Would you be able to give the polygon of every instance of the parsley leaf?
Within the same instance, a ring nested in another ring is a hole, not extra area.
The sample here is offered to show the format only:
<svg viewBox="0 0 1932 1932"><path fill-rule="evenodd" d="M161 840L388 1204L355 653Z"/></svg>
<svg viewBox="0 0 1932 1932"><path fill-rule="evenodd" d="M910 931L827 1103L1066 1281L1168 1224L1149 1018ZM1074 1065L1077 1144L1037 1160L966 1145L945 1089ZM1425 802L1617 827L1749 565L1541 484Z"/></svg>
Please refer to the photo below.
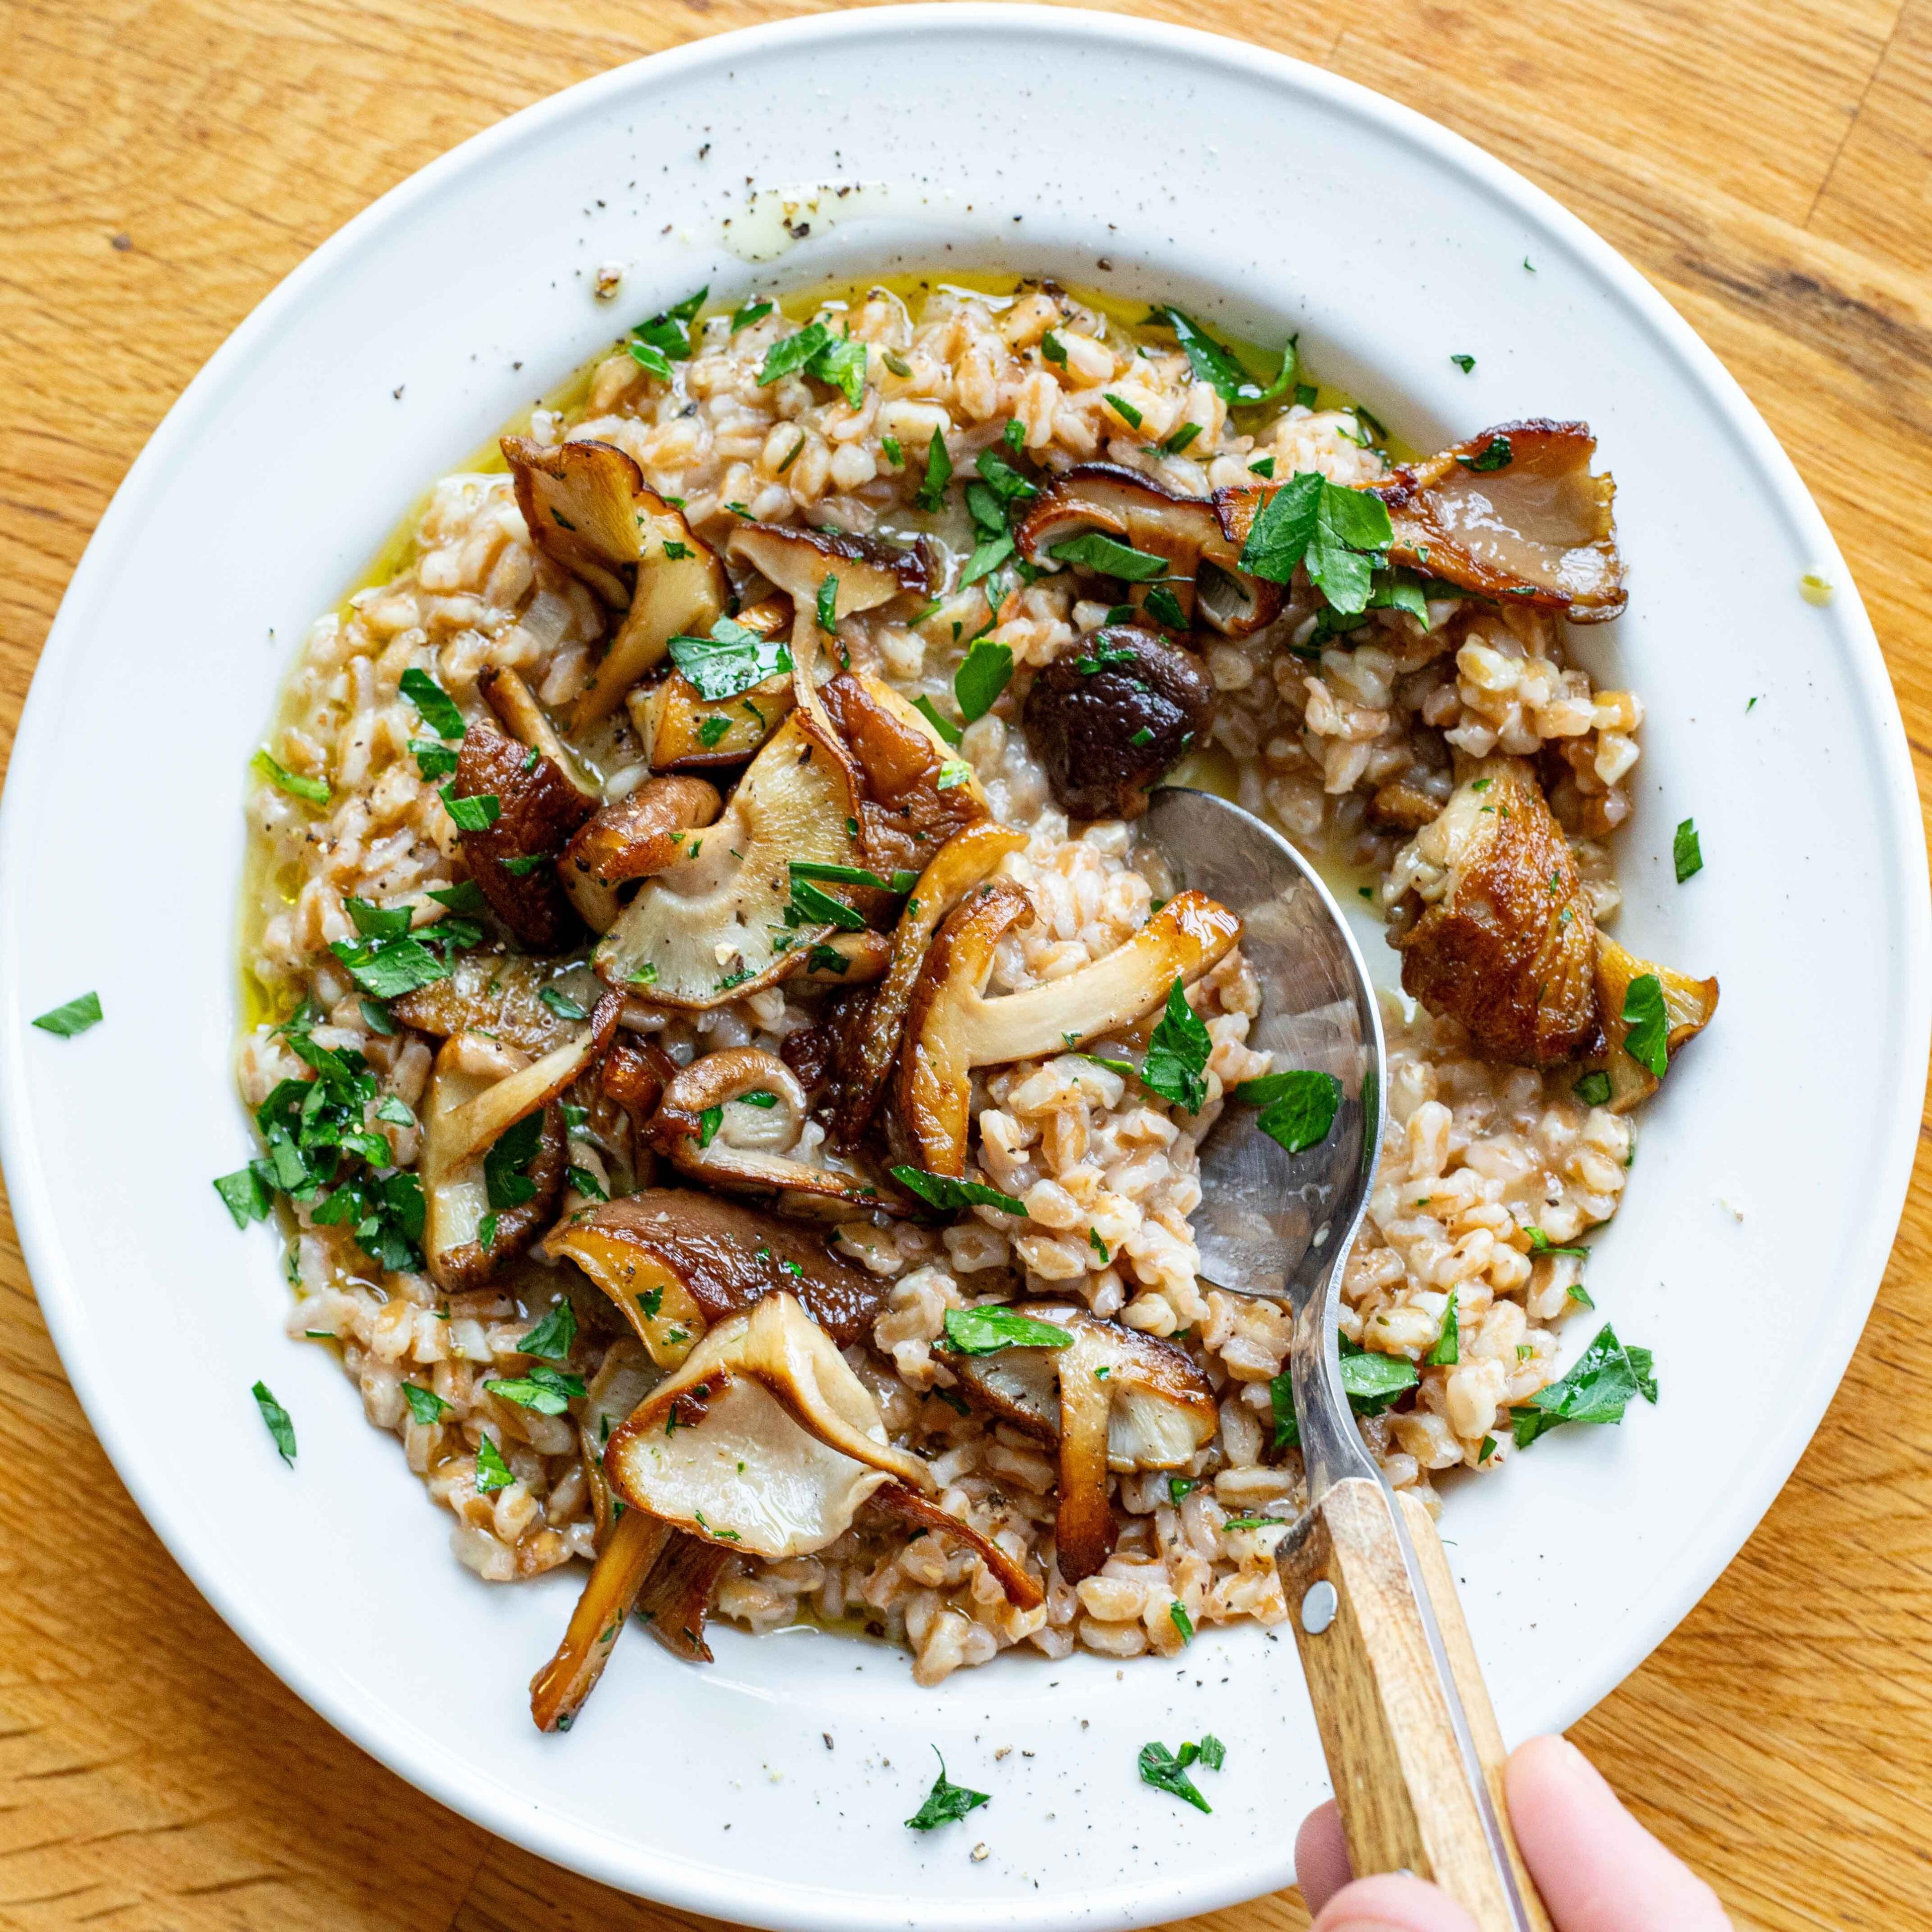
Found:
<svg viewBox="0 0 1932 1932"><path fill-rule="evenodd" d="M1394 533L1386 506L1373 494L1334 484L1316 472L1300 472L1268 498L1256 518L1240 558L1240 568L1276 583L1288 584L1297 564L1306 563L1310 578L1336 613L1357 615L1370 606L1375 569L1383 564Z"/></svg>
<svg viewBox="0 0 1932 1932"><path fill-rule="evenodd" d="M1130 428L1138 429L1142 426L1144 418L1141 411L1124 398L1112 392L1102 392L1102 400Z"/></svg>
<svg viewBox="0 0 1932 1932"><path fill-rule="evenodd" d="M1406 1360L1364 1350L1342 1339L1340 1364L1342 1388L1354 1414L1373 1414L1382 1412L1420 1380L1416 1368ZM1270 1380L1270 1400L1275 1427L1275 1448L1298 1446L1300 1438L1289 1372L1286 1370Z"/></svg>
<svg viewBox="0 0 1932 1932"><path fill-rule="evenodd" d="M524 1377L488 1381L482 1384L485 1390L535 1412L548 1415L560 1415L566 1412L570 1400L584 1397L586 1387L581 1378L544 1366L538 1366Z"/></svg>
<svg viewBox="0 0 1932 1932"><path fill-rule="evenodd" d="M486 1435L479 1443L476 1451L475 1486L479 1495L487 1495L508 1488L518 1479L508 1468L495 1442Z"/></svg>
<svg viewBox="0 0 1932 1932"><path fill-rule="evenodd" d="M952 1784L947 1778L942 1756L940 1759L940 1772L922 1805L913 1816L904 1821L908 1828L920 1831L929 1831L944 1824L963 1820L972 1810L990 1802L989 1795Z"/></svg>
<svg viewBox="0 0 1932 1932"><path fill-rule="evenodd" d="M278 1403L265 1383L258 1380L251 1391L264 1422L284 1462L290 1467L295 1467L297 1452L296 1438L291 1420L286 1411Z"/></svg>
<svg viewBox="0 0 1932 1932"><path fill-rule="evenodd" d="M1626 1053L1660 1079L1667 1070L1669 1022L1660 982L1657 974L1646 974L1634 977L1626 988L1622 1016L1627 1030L1623 1045Z"/></svg>
<svg viewBox="0 0 1932 1932"><path fill-rule="evenodd" d="M538 1109L511 1126L493 1143L483 1157L488 1204L492 1209L503 1210L522 1205L536 1196L537 1184L525 1172L539 1148L544 1127L544 1114Z"/></svg>
<svg viewBox="0 0 1932 1932"><path fill-rule="evenodd" d="M1048 554L1062 562L1131 582L1144 582L1166 574L1170 567L1165 559L1138 550L1097 531L1088 531L1052 545Z"/></svg>
<svg viewBox="0 0 1932 1932"><path fill-rule="evenodd" d="M925 480L914 498L916 508L929 513L937 513L943 506L945 490L953 474L953 467L943 433L935 432L928 446Z"/></svg>
<svg viewBox="0 0 1932 1932"><path fill-rule="evenodd" d="M1595 1106L1606 1104L1611 1097L1611 1083L1607 1072L1600 1070L1586 1072L1575 1082L1571 1091L1586 1106Z"/></svg>
<svg viewBox="0 0 1932 1932"><path fill-rule="evenodd" d="M831 896L794 870L790 876L790 910L801 924L831 925L842 930L856 932L864 928L867 921L859 910Z"/></svg>
<svg viewBox="0 0 1932 1932"><path fill-rule="evenodd" d="M560 1298L532 1330L521 1337L518 1345L520 1352L559 1362L568 1359L576 1336L578 1325L573 1305L567 1296Z"/></svg>
<svg viewBox="0 0 1932 1932"><path fill-rule="evenodd" d="M1264 387L1255 382L1231 352L1207 334L1199 325L1175 308L1166 306L1152 309L1147 320L1150 325L1168 327L1176 336L1196 376L1214 387L1229 406L1250 406L1275 400L1294 386L1298 359L1294 338L1284 349L1280 367L1274 380Z"/></svg>
<svg viewBox="0 0 1932 1932"><path fill-rule="evenodd" d="M1164 584L1157 584L1149 589L1144 601L1146 612L1167 629L1185 632L1189 627L1188 620L1174 592Z"/></svg>
<svg viewBox="0 0 1932 1932"><path fill-rule="evenodd" d="M1677 826L1673 842L1673 859L1677 884L1682 884L1701 871L1703 864L1699 837L1693 820L1688 818Z"/></svg>
<svg viewBox="0 0 1932 1932"><path fill-rule="evenodd" d="M1531 1396L1528 1406L1514 1408L1510 1413L1516 1446L1520 1449L1564 1422L1619 1424L1630 1401L1638 1395L1654 1405L1658 1397L1650 1351L1622 1345L1611 1325L1606 1323L1568 1374Z"/></svg>
<svg viewBox="0 0 1932 1932"><path fill-rule="evenodd" d="M850 407L858 409L863 394L867 367L867 350L864 342L844 338L836 338L826 344L812 358L808 374L842 392Z"/></svg>
<svg viewBox="0 0 1932 1932"><path fill-rule="evenodd" d="M1312 1070L1294 1070L1239 1082L1234 1090L1236 1100L1262 1108L1258 1126L1292 1155L1322 1143L1330 1132L1342 1096L1341 1084L1332 1074Z"/></svg>
<svg viewBox="0 0 1932 1932"><path fill-rule="evenodd" d="M103 1019L103 1011L98 993L91 990L35 1018L31 1024L60 1038L72 1038L88 1030Z"/></svg>
<svg viewBox="0 0 1932 1932"><path fill-rule="evenodd" d="M945 718L937 709L930 697L922 695L915 700L915 707L934 728L948 747L957 747L963 736L963 728Z"/></svg>
<svg viewBox="0 0 1932 1932"><path fill-rule="evenodd" d="M1207 1104L1208 1089L1205 1069L1213 1044L1206 1026L1188 1006L1182 980L1178 974L1171 986L1162 1016L1154 1028L1140 1072L1141 1082L1152 1092L1196 1114Z"/></svg>
<svg viewBox="0 0 1932 1932"><path fill-rule="evenodd" d="M408 748L415 758L419 776L426 782L432 783L453 775L458 766L458 754L448 746L432 739L412 739L408 741Z"/></svg>
<svg viewBox="0 0 1932 1932"><path fill-rule="evenodd" d="M1498 434L1491 436L1481 451L1473 456L1456 455L1457 464L1475 473L1490 473L1508 466L1513 460L1513 451L1508 436Z"/></svg>
<svg viewBox="0 0 1932 1932"><path fill-rule="evenodd" d="M1466 354L1452 354L1449 359L1466 374L1472 372L1475 364L1475 358Z"/></svg>
<svg viewBox="0 0 1932 1932"><path fill-rule="evenodd" d="M815 320L790 335L782 338L770 346L755 380L759 386L768 386L787 375L806 368L813 358L834 339L825 322Z"/></svg>
<svg viewBox="0 0 1932 1932"><path fill-rule="evenodd" d="M1191 1742L1184 1743L1177 1755L1156 1740L1143 1745L1138 1756L1138 1774L1143 1783L1180 1798L1204 1813L1211 1813L1213 1808L1186 1774L1196 1762L1207 1762L1201 1747Z"/></svg>
<svg viewBox="0 0 1932 1932"><path fill-rule="evenodd" d="M360 992L376 999L392 999L446 977L449 969L420 940L406 933L398 937L365 938L356 942L332 941L331 950L342 962Z"/></svg>
<svg viewBox="0 0 1932 1932"><path fill-rule="evenodd" d="M467 730L460 710L445 689L425 672L413 666L402 674L399 686L400 694L412 703L426 724L442 740L454 741L463 740Z"/></svg>
<svg viewBox="0 0 1932 1932"><path fill-rule="evenodd" d="M699 1114L698 1144L700 1150L709 1148L722 1126L724 1110L721 1103L704 1108Z"/></svg>
<svg viewBox="0 0 1932 1932"><path fill-rule="evenodd" d="M905 1164L890 1169L894 1178L910 1192L940 1211L956 1212L974 1205L987 1205L1024 1218L1028 1213L1024 1203L984 1184L934 1175Z"/></svg>
<svg viewBox="0 0 1932 1932"><path fill-rule="evenodd" d="M425 1426L435 1424L451 1406L429 1388L410 1382L404 1382L401 1390L414 1421Z"/></svg>
<svg viewBox="0 0 1932 1932"><path fill-rule="evenodd" d="M836 574L828 574L819 586L815 601L816 620L820 629L828 634L833 634L836 630L838 580Z"/></svg>
<svg viewBox="0 0 1932 1932"><path fill-rule="evenodd" d="M273 1186L263 1162L256 1162L224 1177L218 1177L212 1183L238 1228L266 1218L272 1210Z"/></svg>
<svg viewBox="0 0 1932 1932"><path fill-rule="evenodd" d="M954 692L964 720L969 724L987 713L1012 676L1013 658L1010 646L983 638L974 641L954 679Z"/></svg>
<svg viewBox="0 0 1932 1932"><path fill-rule="evenodd" d="M567 1021L583 1021L589 1017L586 1010L554 984L542 988L538 995L540 1001L560 1018Z"/></svg>
<svg viewBox="0 0 1932 1932"><path fill-rule="evenodd" d="M1003 1306L946 1310L944 1318L946 1344L953 1352L970 1356L986 1355L1010 1347L1035 1347L1059 1349L1071 1346L1074 1338L1069 1330L1056 1324L1028 1317Z"/></svg>
<svg viewBox="0 0 1932 1932"><path fill-rule="evenodd" d="M1016 546L1014 535L1009 530L980 541L970 557L959 580L958 589L967 589L992 574L1013 555Z"/></svg>
<svg viewBox="0 0 1932 1932"><path fill-rule="evenodd" d="M735 333L750 326L770 313L774 304L768 299L748 299L732 316L730 326L732 332Z"/></svg>
<svg viewBox="0 0 1932 1932"><path fill-rule="evenodd" d="M1456 1290L1452 1288L1444 1311L1442 1329L1437 1341L1423 1358L1426 1365L1436 1366L1454 1366L1460 1363L1460 1330Z"/></svg>
<svg viewBox="0 0 1932 1932"><path fill-rule="evenodd" d="M719 617L708 638L677 635L669 640L669 651L677 667L704 699L715 702L735 698L760 682L794 668L788 648L783 638L767 638L728 617Z"/></svg>
<svg viewBox="0 0 1932 1932"><path fill-rule="evenodd" d="M670 361L688 359L693 352L689 327L708 294L708 285L668 310L633 327L629 348L633 358L652 374L667 379L670 376Z"/></svg>
<svg viewBox="0 0 1932 1932"><path fill-rule="evenodd" d="M493 794L458 796L452 783L440 788L440 794L452 819L460 831L474 832L485 831L495 824L501 815L501 801Z"/></svg>
<svg viewBox="0 0 1932 1932"><path fill-rule="evenodd" d="M282 791L318 807L328 805L331 796L331 788L325 779L290 773L265 748L258 752L250 762L252 768Z"/></svg>

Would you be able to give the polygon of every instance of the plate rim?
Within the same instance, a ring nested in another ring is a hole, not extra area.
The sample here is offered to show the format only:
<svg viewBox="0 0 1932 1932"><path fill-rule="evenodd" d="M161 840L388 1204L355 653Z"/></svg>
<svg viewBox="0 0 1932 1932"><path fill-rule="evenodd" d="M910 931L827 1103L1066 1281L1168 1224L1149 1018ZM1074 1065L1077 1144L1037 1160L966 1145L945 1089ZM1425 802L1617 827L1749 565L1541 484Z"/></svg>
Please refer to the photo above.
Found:
<svg viewBox="0 0 1932 1932"><path fill-rule="evenodd" d="M1603 294L1619 300L1706 398L1819 564L1832 570L1848 676L1881 752L1874 792L1889 814L1886 857L1919 888L1900 909L1901 1004L1910 1021L1864 1240L1846 1271L1870 1286L1840 1306L1831 1346L1816 1353L1781 1428L1759 1451L1755 1482L1712 1504L1726 1527L1660 1580L1654 1634L1637 1656L1582 1674L1572 1723L1640 1666L1733 1560L1790 1478L1842 1381L1883 1278L1910 1184L1921 1111L1918 1078L1932 1036L1932 899L1928 899L1924 824L1902 719L1876 638L1829 528L1785 451L1718 356L1632 264L1545 190L1462 135L1366 86L1258 44L1192 27L1074 8L959 0L794 17L686 41L574 82L483 128L399 182L327 238L250 310L170 407L122 478L74 571L35 665L0 800L0 1157L34 1296L88 1423L144 1518L201 1595L267 1668L334 1728L437 1802L525 1849L597 1880L670 1905L755 1924L882 1932L904 1918L881 1900L791 1887L654 1853L640 1874L635 1846L523 1798L480 1766L453 1775L447 1756L404 1723L324 1681L231 1590L189 1519L145 1473L142 1457L114 1417L89 1341L82 1290L68 1271L23 1097L26 1039L13 889L37 772L51 749L53 674L88 623L119 532L234 368L373 232L404 217L478 161L625 93L647 71L653 84L784 44L916 35L928 28L1053 40L1106 39L1123 49L1264 77L1285 93L1324 103L1432 160L1571 250ZM1251 1894L1215 1880L1211 1869L1135 1880L1087 1895L1079 1916L1125 1926L1213 1910ZM1070 1922L1066 1906L1006 1900L1000 1909L1017 1924L1046 1928Z"/></svg>

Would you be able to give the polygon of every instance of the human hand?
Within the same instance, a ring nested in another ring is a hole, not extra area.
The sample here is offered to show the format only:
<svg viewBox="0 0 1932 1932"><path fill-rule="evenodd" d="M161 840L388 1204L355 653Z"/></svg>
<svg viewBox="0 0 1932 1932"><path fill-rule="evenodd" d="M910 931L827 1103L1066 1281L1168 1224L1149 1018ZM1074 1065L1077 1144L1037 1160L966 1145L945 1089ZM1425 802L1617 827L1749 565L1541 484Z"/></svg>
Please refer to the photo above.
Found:
<svg viewBox="0 0 1932 1932"><path fill-rule="evenodd" d="M1731 1932L1730 1922L1713 1891L1634 1820L1589 1761L1564 1738L1551 1736L1530 1739L1508 1759L1504 1786L1518 1846L1558 1932ZM1353 1882L1339 1813L1332 1801L1310 1814L1297 1835L1296 1862L1300 1887L1316 1918L1310 1932L1478 1932L1468 1912L1436 1887L1409 1875L1382 1874Z"/></svg>

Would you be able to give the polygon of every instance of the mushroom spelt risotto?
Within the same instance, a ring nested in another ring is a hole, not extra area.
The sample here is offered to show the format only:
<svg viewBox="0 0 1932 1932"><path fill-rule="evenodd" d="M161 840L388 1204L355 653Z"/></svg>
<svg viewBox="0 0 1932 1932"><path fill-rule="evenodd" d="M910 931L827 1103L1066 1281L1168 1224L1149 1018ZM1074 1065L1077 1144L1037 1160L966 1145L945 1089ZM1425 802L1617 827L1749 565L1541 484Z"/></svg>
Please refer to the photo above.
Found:
<svg viewBox="0 0 1932 1932"><path fill-rule="evenodd" d="M392 568L311 629L255 770L240 1081L265 1151L218 1186L238 1222L279 1212L290 1235L291 1334L334 1341L367 1409L453 1517L456 1556L491 1581L593 1564L562 1646L531 1687L539 1725L568 1726L632 1612L679 1656L704 1660L708 1615L761 1631L806 1617L902 1641L925 1684L1009 1647L1172 1654L1204 1624L1286 1614L1272 1552L1301 1499L1282 1307L1204 1284L1191 1231L1201 1141L1232 1105L1293 1147L1328 1131L1329 1076L1276 1068L1245 1044L1258 998L1231 913L1166 880L1135 824L1163 778L1210 786L1275 822L1382 912L1414 1010L1389 999L1388 1135L1342 1292L1344 1376L1389 1480L1433 1502L1436 1472L1492 1469L1558 1421L1615 1420L1649 1366L1605 1328L1571 1376L1552 1381L1561 1324L1589 1301L1578 1238L1616 1213L1634 1152L1629 1114L1715 1008L1717 988L1630 956L1603 931L1619 899L1607 839L1625 816L1642 705L1568 662L1563 628L1623 608L1611 496L1584 424L1514 422L1406 464L1369 412L1312 383L1289 345L1270 378L1175 309L1127 315L1050 285L906 282L853 297L706 313L704 292L643 323L488 465L439 482Z"/></svg>

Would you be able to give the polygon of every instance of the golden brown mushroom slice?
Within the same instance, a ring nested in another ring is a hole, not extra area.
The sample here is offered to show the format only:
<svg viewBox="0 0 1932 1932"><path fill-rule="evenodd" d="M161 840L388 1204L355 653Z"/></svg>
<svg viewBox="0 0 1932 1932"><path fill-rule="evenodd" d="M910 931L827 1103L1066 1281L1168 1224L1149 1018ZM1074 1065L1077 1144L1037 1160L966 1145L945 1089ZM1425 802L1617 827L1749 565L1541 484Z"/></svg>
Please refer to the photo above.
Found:
<svg viewBox="0 0 1932 1932"><path fill-rule="evenodd" d="M702 1056L676 1073L664 1089L661 1108L650 1125L651 1141L685 1178L697 1184L764 1199L785 1214L850 1220L856 1214L909 1214L914 1207L866 1174L817 1166L788 1156L782 1150L796 1144L809 1116L808 1098L794 1072L782 1059L758 1048L730 1048Z"/></svg>
<svg viewBox="0 0 1932 1932"><path fill-rule="evenodd" d="M620 886L662 872L684 857L685 835L713 823L723 803L715 787L700 778L669 776L646 779L626 797L595 812L578 830L558 858L556 871L564 890L586 925L600 934L608 931L622 911Z"/></svg>
<svg viewBox="0 0 1932 1932"><path fill-rule="evenodd" d="M833 926L797 920L792 910L791 862L850 866L862 863L852 822L851 790L843 747L830 745L802 712L795 712L753 760L718 820L699 837L686 839L680 862L646 880L598 947L592 963L606 982L664 1004L694 1010L716 1006L770 985L802 966Z"/></svg>
<svg viewBox="0 0 1932 1932"><path fill-rule="evenodd" d="M969 891L988 879L1006 857L1025 846L1027 836L988 820L970 826L944 842L926 866L905 903L892 938L890 962L878 991L839 1028L831 1065L833 1092L832 1136L836 1145L848 1148L857 1145L871 1126L898 1051L913 990L941 922Z"/></svg>
<svg viewBox="0 0 1932 1932"><path fill-rule="evenodd" d="M1090 464L1071 469L1040 488L1016 535L1018 550L1030 565L1050 569L1082 560L1077 548L1082 537L1100 536L1165 561L1169 569L1160 580L1190 622L1196 620L1224 635L1246 636L1273 620L1282 608L1282 588L1239 569L1240 543L1225 532L1213 499L1176 496L1136 471L1112 465ZM1144 612L1150 584L1139 581L1129 584L1130 600Z"/></svg>
<svg viewBox="0 0 1932 1932"><path fill-rule="evenodd" d="M1090 1315L1077 1306L1027 1304L1016 1312L1067 1332L1072 1342L1060 1348L1012 1346L983 1354L952 1354L945 1360L969 1396L1024 1430L1058 1444L1059 1470L1056 1543L1060 1574L1071 1583L1096 1573L1112 1552L1118 1532L1107 1497L1107 1474L1183 1467L1212 1439L1219 1420L1213 1388L1195 1362L1174 1346Z"/></svg>
<svg viewBox="0 0 1932 1932"><path fill-rule="evenodd" d="M793 1295L780 1291L718 1324L614 1434L605 1458L608 1478L626 1504L733 1550L778 1561L821 1550L850 1527L860 1504L890 1480L929 1494L935 1484L923 1462L890 1444L876 1402L830 1339Z"/></svg>
<svg viewBox="0 0 1932 1932"><path fill-rule="evenodd" d="M566 1164L566 1139L558 1098L590 1067L610 1041L622 1004L616 995L606 994L578 1036L519 1066L500 1042L460 1033L447 1040L437 1054L423 1110L424 1136L420 1170L425 1197L424 1256L430 1277L447 1292L478 1286L512 1256L528 1247L550 1218L561 1197ZM493 1206L487 1162L490 1151L514 1128L541 1112L530 1149L500 1184L500 1191L519 1197Z"/></svg>
<svg viewBox="0 0 1932 1932"><path fill-rule="evenodd" d="M1070 974L1020 992L988 1000L983 992L999 940L1031 911L1026 894L1012 882L996 878L976 888L947 918L928 952L908 1003L895 1089L895 1133L917 1165L932 1174L957 1178L964 1174L972 1070L1058 1052L1131 1024L1164 1001L1177 978L1189 982L1215 965L1238 941L1242 926L1234 914L1196 890L1172 898L1129 942Z"/></svg>
<svg viewBox="0 0 1932 1932"><path fill-rule="evenodd" d="M580 1022L567 1018L542 997L547 990L569 1004L589 1010L603 989L581 962L566 965L487 947L458 952L446 977L394 998L388 1004L392 1016L406 1026L442 1039L466 1030L482 1033L525 1052L543 1053L572 1036Z"/></svg>
<svg viewBox="0 0 1932 1932"><path fill-rule="evenodd" d="M669 1526L638 1510L626 1509L616 1520L597 1556L556 1652L534 1676L530 1684L532 1717L540 1731L568 1731L598 1682L641 1590L674 1533Z"/></svg>
<svg viewBox="0 0 1932 1932"><path fill-rule="evenodd" d="M633 688L626 700L631 720L654 770L702 770L742 764L752 758L789 714L794 701L791 674L784 670L728 698L706 698L686 674L674 668L654 686ZM778 595L738 611L732 622L765 639L784 636L793 628L794 614L790 599Z"/></svg>
<svg viewBox="0 0 1932 1932"><path fill-rule="evenodd" d="M682 1662L710 1664L714 1658L704 1637L706 1622L718 1578L732 1558L730 1546L674 1530L660 1558L651 1571L636 1600L635 1615L661 1644Z"/></svg>
<svg viewBox="0 0 1932 1932"><path fill-rule="evenodd" d="M1484 1057L1533 1066L1556 1065L1589 1050L1598 1034L1595 926L1569 845L1525 762L1494 758L1474 770L1438 815L1396 858L1396 871L1408 874L1408 888L1397 902L1389 942L1402 952L1402 986L1432 1012L1457 1019Z"/></svg>
<svg viewBox="0 0 1932 1932"><path fill-rule="evenodd" d="M595 800L598 796L597 788L584 776L575 757L560 736L549 717L523 679L515 671L494 666L485 668L478 676L478 688L512 738L550 760L575 789Z"/></svg>
<svg viewBox="0 0 1932 1932"><path fill-rule="evenodd" d="M945 1510L938 1502L898 1483L886 1484L868 1499L870 1506L926 1530L934 1531L965 1544L987 1567L1012 1605L1024 1611L1038 1608L1045 1600L1045 1590L1039 1578L972 1524Z"/></svg>
<svg viewBox="0 0 1932 1932"><path fill-rule="evenodd" d="M1485 597L1560 614L1577 622L1600 622L1618 616L1627 602L1612 514L1614 478L1590 472L1596 442L1586 424L1540 419L1498 424L1366 488L1387 505L1394 532L1388 559ZM1217 490L1214 500L1225 538L1239 550L1275 487Z"/></svg>
<svg viewBox="0 0 1932 1932"><path fill-rule="evenodd" d="M466 865L493 910L524 946L536 953L555 953L572 944L581 929L556 877L554 862L593 809L590 802L552 760L482 724L472 723L463 742L452 788L453 798L470 805L470 814L453 807Z"/></svg>
<svg viewBox="0 0 1932 1932"><path fill-rule="evenodd" d="M674 634L706 634L725 608L730 589L719 560L693 535L680 512L647 488L634 461L612 446L586 439L549 447L524 438L505 437L500 445L514 476L518 500L534 542L563 568L592 585L607 603L626 612L608 649L575 704L572 723L580 730L614 712L637 680L662 659Z"/></svg>
<svg viewBox="0 0 1932 1932"><path fill-rule="evenodd" d="M860 1338L880 1305L886 1286L879 1278L841 1262L829 1252L822 1234L706 1192L687 1189L652 1189L602 1204L556 1231L546 1252L575 1262L615 1305L660 1366L680 1364L710 1324L748 1309L767 1293L783 1291L796 1298L822 1329L841 1347Z"/></svg>
<svg viewBox="0 0 1932 1932"><path fill-rule="evenodd" d="M1717 1010L1720 990L1715 977L1700 980L1636 956L1599 931L1597 939L1596 982L1606 1049L1600 1063L1611 1084L1608 1105L1612 1112L1625 1113L1656 1090L1681 1048L1708 1024Z"/></svg>

